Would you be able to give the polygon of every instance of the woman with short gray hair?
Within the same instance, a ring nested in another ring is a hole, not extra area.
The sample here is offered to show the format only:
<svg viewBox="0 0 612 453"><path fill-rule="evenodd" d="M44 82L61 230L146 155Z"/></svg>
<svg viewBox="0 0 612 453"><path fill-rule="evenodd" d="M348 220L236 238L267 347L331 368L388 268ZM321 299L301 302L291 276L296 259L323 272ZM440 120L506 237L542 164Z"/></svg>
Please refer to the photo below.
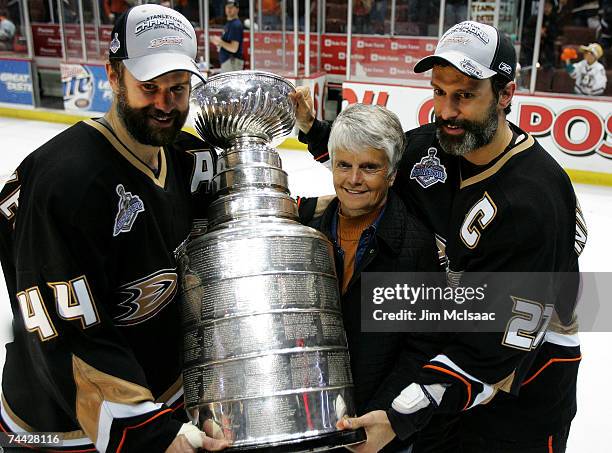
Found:
<svg viewBox="0 0 612 453"><path fill-rule="evenodd" d="M357 414L361 415L374 410L386 410L391 404L392 400L404 387L404 382L396 382L401 374L399 357L406 342L405 333L361 333L360 305L362 272L439 272L438 256L433 234L417 219L407 212L402 201L390 190L404 147L404 134L399 120L395 114L383 107L374 105L353 104L340 113L332 128L329 146L336 197L327 207L321 216L311 220L308 224L324 233L334 245L335 258L341 296L341 305L351 360L351 366L355 387L355 403ZM396 440L385 447L384 452L406 452L409 444ZM302 207L299 212L306 214L309 208Z"/></svg>
<svg viewBox="0 0 612 453"><path fill-rule="evenodd" d="M394 173L401 159L405 145L405 135L399 118L389 110L378 105L358 104L353 104L340 113L334 123L328 144L332 161L335 149L351 150L357 152L366 149L379 149L386 153L390 166L390 171Z"/></svg>

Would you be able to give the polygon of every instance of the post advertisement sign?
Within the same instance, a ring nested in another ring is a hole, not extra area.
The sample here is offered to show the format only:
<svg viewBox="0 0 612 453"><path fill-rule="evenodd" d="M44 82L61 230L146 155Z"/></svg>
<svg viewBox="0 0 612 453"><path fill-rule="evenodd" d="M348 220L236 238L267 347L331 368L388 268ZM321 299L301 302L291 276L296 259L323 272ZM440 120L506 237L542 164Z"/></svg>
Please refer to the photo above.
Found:
<svg viewBox="0 0 612 453"><path fill-rule="evenodd" d="M512 110L507 119L535 137L546 150L566 169L612 174L612 113L609 98L586 97L516 93L512 102ZM343 98L346 105L358 102L385 106L398 115L405 131L433 121L433 101L431 88L355 82L344 82L343 87Z"/></svg>

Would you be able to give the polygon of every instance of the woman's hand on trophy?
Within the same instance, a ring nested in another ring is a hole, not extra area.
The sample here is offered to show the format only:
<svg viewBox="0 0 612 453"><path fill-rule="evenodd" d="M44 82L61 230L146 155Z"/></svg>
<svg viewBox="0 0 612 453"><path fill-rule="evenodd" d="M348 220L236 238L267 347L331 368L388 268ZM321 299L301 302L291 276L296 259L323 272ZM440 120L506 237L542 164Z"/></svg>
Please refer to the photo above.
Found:
<svg viewBox="0 0 612 453"><path fill-rule="evenodd" d="M337 422L336 427L341 430L349 429L354 430L361 428L365 429L367 437L365 442L347 448L356 453L374 453L379 451L386 445L394 439L395 435L387 416L386 412L381 410L377 410L367 413L361 417L351 418L343 418Z"/></svg>
<svg viewBox="0 0 612 453"><path fill-rule="evenodd" d="M315 114L314 103L309 88L304 86L297 87L295 92L289 94L289 98L296 104L296 124L303 133L308 133L313 125L315 118Z"/></svg>
<svg viewBox="0 0 612 453"><path fill-rule="evenodd" d="M210 437L193 425L185 422L179 431L176 437L169 447L167 448L165 453L195 453L201 449L208 451L220 451L230 446L232 444L227 440Z"/></svg>

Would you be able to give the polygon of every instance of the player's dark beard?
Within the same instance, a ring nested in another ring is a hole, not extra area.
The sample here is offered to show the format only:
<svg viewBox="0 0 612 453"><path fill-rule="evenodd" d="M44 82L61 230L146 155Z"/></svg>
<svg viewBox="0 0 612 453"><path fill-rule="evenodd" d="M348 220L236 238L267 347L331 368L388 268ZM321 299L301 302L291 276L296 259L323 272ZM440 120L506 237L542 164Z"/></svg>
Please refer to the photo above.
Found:
<svg viewBox="0 0 612 453"><path fill-rule="evenodd" d="M443 120L437 116L435 121L436 127L436 135L442 148L446 153L457 156L462 156L482 147L490 143L493 139L498 128L498 121L497 102L492 102L483 121L479 121L459 120L455 121L451 120ZM464 129L464 133L457 136L453 136L446 133L442 127L444 125L457 126Z"/></svg>
<svg viewBox="0 0 612 453"><path fill-rule="evenodd" d="M157 146L164 146L169 145L173 142L185 123L188 114L188 110L182 112L176 109L167 114L151 106L136 109L129 106L125 89L122 85L117 96L117 107L118 113L129 133L139 142L146 145ZM172 125L163 129L152 127L147 120L153 115L165 117L168 116L172 117Z"/></svg>

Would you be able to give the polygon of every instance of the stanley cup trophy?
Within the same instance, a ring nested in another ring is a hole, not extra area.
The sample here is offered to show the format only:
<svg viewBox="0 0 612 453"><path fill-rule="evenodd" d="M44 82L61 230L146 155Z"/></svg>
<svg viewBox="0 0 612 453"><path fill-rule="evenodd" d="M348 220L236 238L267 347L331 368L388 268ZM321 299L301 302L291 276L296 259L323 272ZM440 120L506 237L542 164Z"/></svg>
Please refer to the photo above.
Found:
<svg viewBox="0 0 612 453"><path fill-rule="evenodd" d="M365 440L363 431L338 431L334 425L345 415L354 415L350 366L331 245L324 235L297 222L297 205L289 195L287 175L282 169L279 155L271 145L290 133L295 121L294 106L287 96L295 87L277 75L255 71L243 71L217 75L195 89L191 97L198 109L196 129L205 140L222 150L213 181L215 200L209 208L209 232L189 241L179 258L184 303L183 318L184 340L184 381L186 409L199 428L232 441L232 450L260 450L280 452L319 450Z"/></svg>

